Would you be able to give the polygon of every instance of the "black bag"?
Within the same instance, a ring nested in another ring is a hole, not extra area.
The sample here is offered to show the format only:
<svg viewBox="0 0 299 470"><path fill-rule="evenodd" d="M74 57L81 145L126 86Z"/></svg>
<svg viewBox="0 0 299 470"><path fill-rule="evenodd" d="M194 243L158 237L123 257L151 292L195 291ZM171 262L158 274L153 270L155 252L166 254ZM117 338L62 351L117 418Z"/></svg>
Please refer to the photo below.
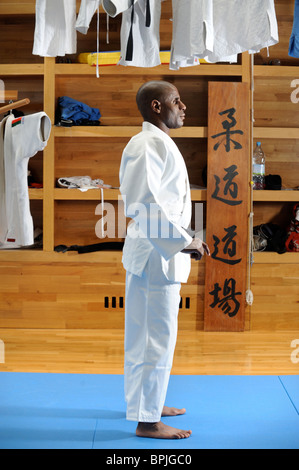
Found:
<svg viewBox="0 0 299 470"><path fill-rule="evenodd" d="M270 174L265 176L265 189L268 190L281 190L282 182L280 175L272 175Z"/></svg>
<svg viewBox="0 0 299 470"><path fill-rule="evenodd" d="M261 242L259 245L264 247L255 251L270 251L280 253L280 254L286 252L285 244L287 237L287 232L276 224L268 223L266 224L262 224L253 228L253 233L254 237L260 238Z"/></svg>

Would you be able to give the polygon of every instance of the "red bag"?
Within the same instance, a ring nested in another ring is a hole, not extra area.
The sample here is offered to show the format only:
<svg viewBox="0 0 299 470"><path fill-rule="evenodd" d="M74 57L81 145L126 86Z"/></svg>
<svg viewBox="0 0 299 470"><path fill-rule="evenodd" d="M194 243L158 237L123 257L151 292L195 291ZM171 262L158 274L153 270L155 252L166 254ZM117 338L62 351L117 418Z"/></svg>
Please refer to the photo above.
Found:
<svg viewBox="0 0 299 470"><path fill-rule="evenodd" d="M288 252L299 252L299 203L296 203L293 209L293 218L291 221L288 231L288 236L285 245Z"/></svg>

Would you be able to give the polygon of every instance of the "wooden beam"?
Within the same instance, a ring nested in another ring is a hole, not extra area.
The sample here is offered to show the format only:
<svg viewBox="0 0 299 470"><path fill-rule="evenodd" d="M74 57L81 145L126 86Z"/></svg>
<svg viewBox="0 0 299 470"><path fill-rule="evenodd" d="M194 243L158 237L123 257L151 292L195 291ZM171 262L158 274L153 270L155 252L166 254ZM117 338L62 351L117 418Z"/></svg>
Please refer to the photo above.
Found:
<svg viewBox="0 0 299 470"><path fill-rule="evenodd" d="M52 127L51 135L48 141L48 143L43 153L44 157L43 168L43 181L44 191L43 214L43 243L44 251L51 252L54 247L54 193L55 151L54 132ZM45 58L44 69L45 67L44 84L44 110L49 117L53 127L55 120L55 58Z"/></svg>

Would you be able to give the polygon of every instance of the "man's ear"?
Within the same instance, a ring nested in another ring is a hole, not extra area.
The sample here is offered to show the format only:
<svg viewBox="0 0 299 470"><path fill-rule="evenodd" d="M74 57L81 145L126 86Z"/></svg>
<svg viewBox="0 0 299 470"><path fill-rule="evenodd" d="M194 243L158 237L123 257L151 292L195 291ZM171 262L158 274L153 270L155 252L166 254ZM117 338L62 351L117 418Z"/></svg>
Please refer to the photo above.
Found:
<svg viewBox="0 0 299 470"><path fill-rule="evenodd" d="M161 104L158 100L154 99L155 100L152 100L151 104L151 108L155 113L160 114L161 110Z"/></svg>

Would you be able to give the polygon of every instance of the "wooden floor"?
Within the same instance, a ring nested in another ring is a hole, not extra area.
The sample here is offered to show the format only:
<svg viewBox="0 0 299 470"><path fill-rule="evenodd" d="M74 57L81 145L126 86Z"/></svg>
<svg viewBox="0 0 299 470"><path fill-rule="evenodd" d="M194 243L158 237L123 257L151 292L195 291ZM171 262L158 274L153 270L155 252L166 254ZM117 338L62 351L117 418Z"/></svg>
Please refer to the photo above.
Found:
<svg viewBox="0 0 299 470"><path fill-rule="evenodd" d="M119 374L123 374L123 330L112 329L108 330L24 329L7 329L0 329L0 340L4 343L5 357L5 362L0 364L0 371L31 372ZM172 373L176 374L241 375L274 375L299 374L299 363L293 360L291 355L294 350L290 343L298 338L296 357L299 357L299 332L293 331L248 331L240 333L216 333L184 330L179 332Z"/></svg>

